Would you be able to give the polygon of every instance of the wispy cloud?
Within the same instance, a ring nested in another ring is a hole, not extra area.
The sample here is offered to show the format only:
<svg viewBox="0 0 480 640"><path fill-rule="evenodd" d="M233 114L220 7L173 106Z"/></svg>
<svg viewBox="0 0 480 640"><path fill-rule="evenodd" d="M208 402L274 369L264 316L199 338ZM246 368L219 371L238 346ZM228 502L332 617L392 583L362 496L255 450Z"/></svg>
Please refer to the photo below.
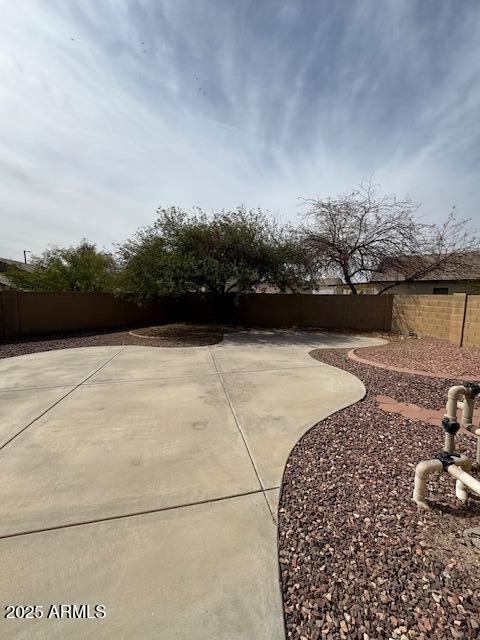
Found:
<svg viewBox="0 0 480 640"><path fill-rule="evenodd" d="M18 3L2 2L0 26L0 212L1 220L0 255L19 257L23 248L40 252L49 243L72 243L85 236L106 246L125 238L141 225L151 222L159 204L199 205L205 208L259 205L292 217L298 212L297 197L333 194L348 189L363 177L372 176L388 191L407 192L424 203L424 212L433 219L445 215L454 203L462 215L480 219L479 173L480 169L480 6L477 0L427 0L336 2L316 0L274 0L229 2L224 0L27 0Z"/></svg>

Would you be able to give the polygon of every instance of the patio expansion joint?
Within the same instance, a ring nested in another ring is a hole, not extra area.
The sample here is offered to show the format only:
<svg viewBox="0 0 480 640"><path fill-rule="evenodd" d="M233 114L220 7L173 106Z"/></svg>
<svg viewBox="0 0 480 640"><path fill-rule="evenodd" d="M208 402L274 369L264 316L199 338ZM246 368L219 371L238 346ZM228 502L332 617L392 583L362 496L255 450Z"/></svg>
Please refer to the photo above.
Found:
<svg viewBox="0 0 480 640"><path fill-rule="evenodd" d="M20 430L4 443L0 447L0 451L7 447L10 444L20 435L56 406L69 396L106 366L126 348L124 346L105 362L88 375L61 397L49 406Z"/></svg>
<svg viewBox="0 0 480 640"><path fill-rule="evenodd" d="M241 437L256 476L265 501L274 523L276 524L275 515L273 512L265 491L266 491L260 476L258 469L256 465L245 435L242 429L239 417L232 402L229 394L221 371L218 366L215 358L213 348L208 347L209 352L224 393L227 402L235 422L238 431Z"/></svg>
<svg viewBox="0 0 480 640"><path fill-rule="evenodd" d="M61 384L57 385L49 385L37 387L8 387L0 389L0 399L2 395L6 395L10 393L19 393L27 391L40 391L54 389L60 389L73 386L66 384Z"/></svg>
<svg viewBox="0 0 480 640"><path fill-rule="evenodd" d="M108 516L75 522L42 527L35 529L21 531L0 535L0 541L7 539L36 534L91 525L143 516L186 508L215 503L262 493L265 498L265 491L262 489L259 489L240 493L206 499L192 502L177 504L169 506L149 509L140 511L130 512L123 514ZM280 487L274 487L273 489L277 489ZM268 511L271 513L270 506ZM272 490L271 488L266 491Z"/></svg>
<svg viewBox="0 0 480 640"><path fill-rule="evenodd" d="M132 384L144 382L194 380L200 378L219 377L223 374L227 375L232 374L265 373L269 373L277 371L286 371L309 368L309 369L318 367L315 363L295 366L277 367L273 369L269 368L241 369L235 369L221 372L217 370L212 373L195 373L175 376L161 375L153 377L139 378L128 378L112 380L105 380L89 382L88 387L111 385ZM320 361L319 365L324 366Z"/></svg>

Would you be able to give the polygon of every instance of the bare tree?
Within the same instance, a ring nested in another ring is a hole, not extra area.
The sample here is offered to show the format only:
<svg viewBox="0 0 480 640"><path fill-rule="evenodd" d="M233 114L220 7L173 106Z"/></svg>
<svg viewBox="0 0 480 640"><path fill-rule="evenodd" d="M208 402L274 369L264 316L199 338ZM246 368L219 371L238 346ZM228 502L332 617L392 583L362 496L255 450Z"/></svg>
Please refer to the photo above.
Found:
<svg viewBox="0 0 480 640"><path fill-rule="evenodd" d="M309 208L300 232L305 247L314 258L318 271L326 275L341 277L354 295L358 293L356 285L360 281L389 280L380 294L402 282L409 282L446 272L453 277L465 267L474 251L480 247L478 237L475 233L469 233L469 220L457 220L454 209L442 225L424 223L416 214L420 205L408 198L398 199L395 195L381 195L376 186L370 182L362 184L350 193L327 199L307 199L303 201Z"/></svg>

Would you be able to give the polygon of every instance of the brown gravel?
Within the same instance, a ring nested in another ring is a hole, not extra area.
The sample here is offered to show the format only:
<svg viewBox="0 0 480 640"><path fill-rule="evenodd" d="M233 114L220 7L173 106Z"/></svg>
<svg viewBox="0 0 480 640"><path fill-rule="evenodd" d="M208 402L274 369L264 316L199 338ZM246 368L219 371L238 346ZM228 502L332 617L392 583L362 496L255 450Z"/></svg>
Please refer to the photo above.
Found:
<svg viewBox="0 0 480 640"><path fill-rule="evenodd" d="M480 349L471 347L461 347L431 338L408 338L404 340L394 340L383 346L363 348L358 352L360 356L386 365L412 369L440 374L446 377L453 377L480 378Z"/></svg>
<svg viewBox="0 0 480 640"><path fill-rule="evenodd" d="M427 408L438 409L444 404L447 390L453 382L385 371L349 360L344 350L319 350L313 354L317 359L351 372L363 380L368 390L365 400L331 416L314 427L301 439L290 455L284 475L279 511L279 558L288 638L302 639L407 640L414 638L422 640L455 638L472 640L480 638L480 582L478 576L480 554L464 542L461 532L480 523L480 501L473 499L465 508L454 499L454 481L445 473L432 485L430 496L433 512L419 513L411 499L415 464L441 449L442 429L381 410L374 399L378 395L386 395ZM459 435L456 448L474 456L473 439Z"/></svg>
<svg viewBox="0 0 480 640"><path fill-rule="evenodd" d="M178 323L152 328L134 329L135 333L145 331L148 336L149 329L156 329L153 333L155 337L139 337L131 334L128 330L114 331L88 331L71 334L62 334L34 336L0 341L0 359L10 357L45 351L78 347L130 345L165 347L185 347L211 345L222 341L224 333L238 329L221 325L195 325L184 323Z"/></svg>

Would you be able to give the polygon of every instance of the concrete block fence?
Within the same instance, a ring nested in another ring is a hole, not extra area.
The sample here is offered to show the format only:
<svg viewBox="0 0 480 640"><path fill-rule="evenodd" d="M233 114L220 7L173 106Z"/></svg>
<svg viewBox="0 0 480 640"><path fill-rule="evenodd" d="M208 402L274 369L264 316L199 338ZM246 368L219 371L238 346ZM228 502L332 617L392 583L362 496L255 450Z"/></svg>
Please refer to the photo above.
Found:
<svg viewBox="0 0 480 640"><path fill-rule="evenodd" d="M412 332L418 335L434 337L461 346L480 346L480 295L473 295L462 293L450 295L394 295L392 311L392 330L404 333Z"/></svg>
<svg viewBox="0 0 480 640"><path fill-rule="evenodd" d="M68 292L40 293L13 291L0 291L0 338L94 329L120 328L181 321L200 322L225 322L244 326L272 328L289 327L368 331L395 331L435 337L459 345L480 346L480 295L455 294L451 295L358 295L254 294L227 297L221 301L205 295L189 295L178 298L161 298L143 306L110 295Z"/></svg>

